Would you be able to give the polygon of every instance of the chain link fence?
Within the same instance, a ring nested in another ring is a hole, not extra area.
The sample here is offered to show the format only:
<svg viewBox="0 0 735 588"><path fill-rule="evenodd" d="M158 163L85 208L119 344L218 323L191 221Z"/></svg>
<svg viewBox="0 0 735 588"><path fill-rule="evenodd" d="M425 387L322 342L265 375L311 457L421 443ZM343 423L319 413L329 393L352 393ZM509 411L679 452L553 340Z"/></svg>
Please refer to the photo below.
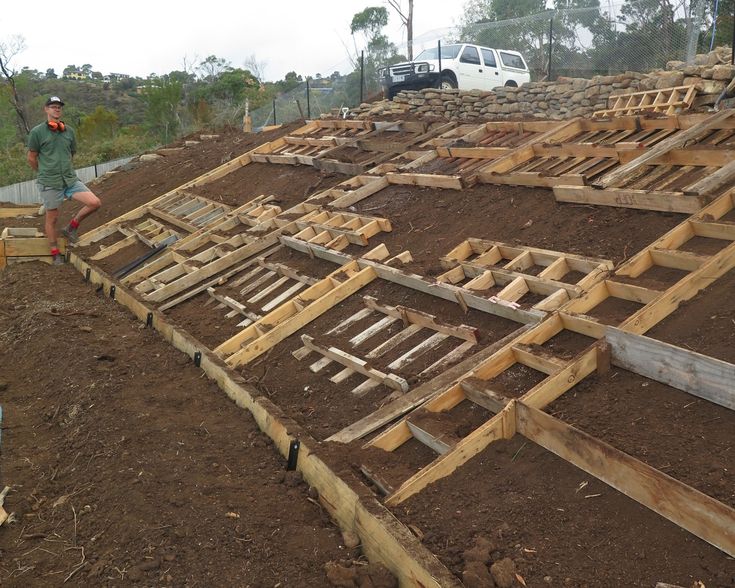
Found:
<svg viewBox="0 0 735 588"><path fill-rule="evenodd" d="M532 80L555 79L560 76L588 77L631 71L645 72L665 68L668 61L694 62L697 53L705 53L718 46L733 44L733 3L708 0L690 0L675 2L668 0L603 1L598 7L548 10L525 17L499 20L484 20L431 30L413 38L413 52L415 56L425 49L436 47L438 43L468 42L486 46L521 51L532 72ZM363 99L374 98L380 87L375 68L366 67L361 71L359 65L352 73L343 76L336 73L328 78L311 80L278 97L273 103L252 112L253 126L260 126L291 121L301 118L314 118L331 111L356 106ZM407 54L405 43L398 53Z"/></svg>
<svg viewBox="0 0 735 588"><path fill-rule="evenodd" d="M359 81L355 82L351 77L359 77L359 71L355 76L335 76L328 78L310 80L300 84L290 91L281 94L269 104L252 111L250 114L254 128L275 124L285 123L300 119L311 119L330 112L334 109L340 110L344 108L348 109L360 102L359 89Z"/></svg>

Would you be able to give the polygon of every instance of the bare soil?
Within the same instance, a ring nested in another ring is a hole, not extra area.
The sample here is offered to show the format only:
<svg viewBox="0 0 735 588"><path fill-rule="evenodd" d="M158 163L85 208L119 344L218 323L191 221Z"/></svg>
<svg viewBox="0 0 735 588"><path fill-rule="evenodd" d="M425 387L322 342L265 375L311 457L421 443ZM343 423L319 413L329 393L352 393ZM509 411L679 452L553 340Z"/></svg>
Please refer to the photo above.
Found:
<svg viewBox="0 0 735 588"><path fill-rule="evenodd" d="M0 576L3 586L59 586L68 578L69 585L129 585L131 581L151 585L323 586L328 583L322 565L346 557L340 533L310 496L298 473L285 471L285 461L247 413L238 408L183 355L109 299L96 294L70 266L56 268L40 263L15 265L0 274L0 353L3 418L2 450L3 484L13 486L4 506L18 522L0 528Z"/></svg>

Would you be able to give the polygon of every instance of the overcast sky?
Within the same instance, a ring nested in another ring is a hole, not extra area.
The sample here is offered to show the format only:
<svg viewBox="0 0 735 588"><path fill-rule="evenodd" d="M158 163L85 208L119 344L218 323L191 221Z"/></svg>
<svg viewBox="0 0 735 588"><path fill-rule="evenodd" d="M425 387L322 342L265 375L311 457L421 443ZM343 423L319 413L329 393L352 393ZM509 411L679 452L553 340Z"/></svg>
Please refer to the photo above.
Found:
<svg viewBox="0 0 735 588"><path fill-rule="evenodd" d="M389 9L390 21L385 33L397 44L405 43L405 30L399 18L385 0L276 0L258 2L211 0L190 3L149 0L127 0L117 3L70 0L66 2L43 0L7 0L0 11L0 40L7 41L13 34L25 37L26 49L11 62L17 70L24 66L43 71L52 67L59 76L67 65L91 64L94 71L124 73L145 77L152 73L161 74L183 69L185 59L189 64L198 63L211 54L226 59L234 67L241 67L250 56L265 64L264 77L271 82L280 79L290 70L303 75L329 74L336 70L345 73L351 71L345 46L355 52L349 29L352 16L366 7L384 5ZM433 44L459 22L465 0L414 0L414 36L420 44ZM399 0L405 11L409 0Z"/></svg>

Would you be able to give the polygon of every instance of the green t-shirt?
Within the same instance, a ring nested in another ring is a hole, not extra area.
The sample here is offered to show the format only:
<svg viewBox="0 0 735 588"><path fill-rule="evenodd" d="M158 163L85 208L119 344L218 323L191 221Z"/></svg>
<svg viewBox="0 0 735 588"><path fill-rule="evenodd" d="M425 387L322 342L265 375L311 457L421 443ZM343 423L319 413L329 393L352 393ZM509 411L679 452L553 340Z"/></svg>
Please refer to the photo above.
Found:
<svg viewBox="0 0 735 588"><path fill-rule="evenodd" d="M38 153L38 183L44 186L60 189L72 186L78 179L72 164L72 156L76 153L77 145L74 131L67 125L64 132L56 132L51 130L45 122L34 127L30 132L28 139L28 149Z"/></svg>

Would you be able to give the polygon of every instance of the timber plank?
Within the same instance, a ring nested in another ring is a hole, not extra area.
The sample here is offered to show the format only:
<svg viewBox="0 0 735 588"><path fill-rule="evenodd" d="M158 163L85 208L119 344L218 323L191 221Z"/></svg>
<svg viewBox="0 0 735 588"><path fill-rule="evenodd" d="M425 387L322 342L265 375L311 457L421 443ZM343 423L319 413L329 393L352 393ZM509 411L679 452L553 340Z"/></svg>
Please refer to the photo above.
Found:
<svg viewBox="0 0 735 588"><path fill-rule="evenodd" d="M735 556L735 510L595 438L541 411L517 402L515 408L516 422L515 429L530 440L601 480L617 490L732 556Z"/></svg>
<svg viewBox="0 0 735 588"><path fill-rule="evenodd" d="M735 365L647 337L626 332L609 326L604 337L612 347L612 361L615 365L707 400L735 411Z"/></svg>
<svg viewBox="0 0 735 588"><path fill-rule="evenodd" d="M680 213L692 214L698 212L705 204L698 197L674 192L650 192L643 190L621 189L598 189L588 186L555 185L553 189L555 199L559 202L586 204Z"/></svg>

